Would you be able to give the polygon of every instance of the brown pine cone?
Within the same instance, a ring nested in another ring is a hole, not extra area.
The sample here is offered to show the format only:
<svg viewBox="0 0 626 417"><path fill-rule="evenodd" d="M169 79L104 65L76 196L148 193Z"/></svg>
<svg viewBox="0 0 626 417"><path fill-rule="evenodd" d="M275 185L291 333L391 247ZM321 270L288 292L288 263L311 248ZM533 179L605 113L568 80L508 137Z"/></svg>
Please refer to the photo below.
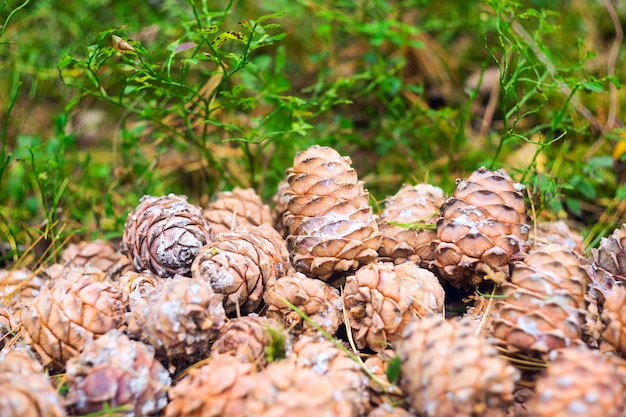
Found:
<svg viewBox="0 0 626 417"><path fill-rule="evenodd" d="M431 315L408 325L402 338L396 343L396 351L401 360L401 374L400 387L407 393L410 405L419 413L429 417L473 417L477 416L494 417L505 416L508 408L513 402L513 393L515 382L519 377L517 371L504 360L499 357L496 348L487 339L476 335L474 327L468 321L444 320L438 316Z"/></svg>
<svg viewBox="0 0 626 417"><path fill-rule="evenodd" d="M444 292L436 277L430 272L411 262L399 265L380 262L362 266L354 275L347 278L343 294L344 303L355 343L359 349L369 348L375 351L386 349L390 343L398 338L408 323L429 312L438 313L443 310Z"/></svg>
<svg viewBox="0 0 626 417"><path fill-rule="evenodd" d="M537 235L532 237L533 242L535 246L554 243L558 243L564 246L565 248L575 252L581 256L585 256L585 250L583 244L583 239L580 234L570 229L568 225L563 221L543 221L535 224L537 231ZM531 227L531 233L533 230Z"/></svg>
<svg viewBox="0 0 626 417"><path fill-rule="evenodd" d="M176 274L190 276L190 268L201 247L210 242L212 238L211 226L203 216L201 207L189 204L186 197L171 195L159 197L144 196L134 211L129 213L126 223L121 248L121 252L129 257L137 271L149 270L162 277L170 277Z"/></svg>
<svg viewBox="0 0 626 417"><path fill-rule="evenodd" d="M281 345L277 348L285 351L285 344L287 337L285 330L281 327L272 319L251 314L251 315L233 319L227 322L222 328L217 338L211 347L211 355L228 355L236 357L239 361L253 363L259 370L268 364L268 353L273 356L275 352L269 352L275 348L274 343Z"/></svg>
<svg viewBox="0 0 626 417"><path fill-rule="evenodd" d="M23 268L10 271L6 270L0 270L0 306L7 308L19 316L19 312L32 301L32 300L39 292L46 282L42 277L27 269Z"/></svg>
<svg viewBox="0 0 626 417"><path fill-rule="evenodd" d="M9 373L15 375L18 379L18 375L37 374L43 374L45 371L43 366L35 357L35 353L27 346L21 343L13 343L10 347L0 350L0 374L5 373Z"/></svg>
<svg viewBox="0 0 626 417"><path fill-rule="evenodd" d="M528 406L533 417L559 417L582 416L621 417L626 414L626 397L624 393L626 385L611 356L587 348L583 346L572 348L567 348L552 352L547 371L536 380L536 394L529 402Z"/></svg>
<svg viewBox="0 0 626 417"><path fill-rule="evenodd" d="M347 157L342 157L332 148L315 145L295 155L293 167L288 169L286 179L289 186L280 200L287 200L287 209L283 217L283 224L289 233L287 240L295 269L309 276L327 281L336 273L357 269L361 265L377 260L381 237L376 219L369 204L369 193L364 187L363 182L358 180L356 171L351 167L351 160Z"/></svg>
<svg viewBox="0 0 626 417"><path fill-rule="evenodd" d="M86 343L83 351L77 356L70 359L67 364L66 381L69 387L67 401L78 413L83 414L98 412L106 405L110 407L128 406L124 415L133 416L153 414L164 408L167 403L166 391L170 385L171 380L168 372L155 358L154 348L137 341L131 340L117 330L112 330L99 338Z"/></svg>
<svg viewBox="0 0 626 417"><path fill-rule="evenodd" d="M114 245L110 242L102 240L96 240L94 241L86 241L75 244L71 244L61 252L61 262L66 265L71 264L77 266L89 264L99 269L112 278L119 276L126 270L131 269L132 265L126 256L121 254Z"/></svg>
<svg viewBox="0 0 626 417"><path fill-rule="evenodd" d="M626 223L624 223L621 228L613 231L612 235L607 238L602 238L599 247L591 249L592 260L594 269L598 275L607 275L599 280L603 282L609 281L617 282L626 280Z"/></svg>
<svg viewBox="0 0 626 417"><path fill-rule="evenodd" d="M138 301L145 300L148 292L153 288L162 284L164 282L159 277L146 270L142 272L126 271L119 279L119 284L123 293L124 299L126 304Z"/></svg>
<svg viewBox="0 0 626 417"><path fill-rule="evenodd" d="M389 404L382 404L370 412L367 416L370 417L413 417L415 416L405 409L399 407L395 407Z"/></svg>
<svg viewBox="0 0 626 417"><path fill-rule="evenodd" d="M287 211L290 195L286 194L290 189L289 183L285 178L277 185L277 191L273 198L273 200L275 207L271 214L272 214L272 222L275 228L285 239L289 233L284 223L283 219Z"/></svg>
<svg viewBox="0 0 626 417"><path fill-rule="evenodd" d="M509 264L513 256L523 251L528 238L530 217L526 213L526 206L522 192L524 188L522 184L514 182L504 170L491 171L482 166L465 180L457 180L457 186L452 196L446 200L442 207L442 215L437 224L437 240L435 252L436 265L444 278L457 288L464 288L478 285L484 278L500 282L509 276Z"/></svg>
<svg viewBox="0 0 626 417"><path fill-rule="evenodd" d="M56 417L67 416L63 405L63 399L55 390L46 374L42 372L34 373L22 373L0 372L0 414L4 417Z"/></svg>
<svg viewBox="0 0 626 417"><path fill-rule="evenodd" d="M405 183L395 195L387 198L385 202L385 207L378 220L380 230L382 234L382 241L378 253L384 260L388 259L397 264L410 260L415 262L426 268L434 261L434 244L437 234L434 226L439 215L439 211L444 199L443 191L439 188L428 184L419 184L412 186ZM433 228L428 228L428 224L432 224ZM395 225L391 223L398 223L403 225Z"/></svg>
<svg viewBox="0 0 626 417"><path fill-rule="evenodd" d="M209 283L215 292L224 296L224 307L227 313L236 313L247 314L256 310L261 303L265 288L274 284L276 279L288 273L290 268L284 240L268 223L261 226L240 225L234 232L221 233L215 237L214 241L202 248L192 266L192 274L194 278L202 279Z"/></svg>
<svg viewBox="0 0 626 417"><path fill-rule="evenodd" d="M24 340L37 352L45 366L58 367L62 368L68 359L78 354L82 349L87 339L96 338L112 329L118 328L124 321L125 308L122 298L122 293L117 284L109 281L94 281L93 276L87 275L80 279L70 280L58 278L48 286L42 288L40 293L35 297L23 315Z"/></svg>
<svg viewBox="0 0 626 417"><path fill-rule="evenodd" d="M271 213L268 205L264 205L259 195L251 188L246 189L236 188L231 191L225 192L219 192L215 201L211 203L203 213L205 217L211 225L215 236L219 233L232 231L242 224L246 224L254 226L259 226L264 223L272 223Z"/></svg>
<svg viewBox="0 0 626 417"><path fill-rule="evenodd" d="M169 392L170 401L165 411L165 417L237 417L244 416L245 400L255 381L256 367L250 362L241 362L233 356L227 355L215 355L208 364L190 370L188 374Z"/></svg>
<svg viewBox="0 0 626 417"><path fill-rule="evenodd" d="M205 280L188 278L180 276L175 276L150 290L146 295L147 303L136 303L137 309L131 309L128 320L129 326L127 330L128 334L145 342L155 347L158 356L170 359L206 353L210 341L214 340L225 320L225 314L222 303L222 297L214 292ZM135 322L135 326L130 325Z"/></svg>
<svg viewBox="0 0 626 417"><path fill-rule="evenodd" d="M14 331L16 330L17 324L10 310L0 306L0 351L5 347L3 346L8 345L15 335Z"/></svg>
<svg viewBox="0 0 626 417"><path fill-rule="evenodd" d="M399 388L395 384L390 382L387 376L387 371L390 363L396 356L395 352L391 349L385 349L374 355L369 356L364 362L364 366L368 369L375 378L368 378L367 383L367 389L371 407L378 407L382 405L402 404L405 400L405 396Z"/></svg>
<svg viewBox="0 0 626 417"><path fill-rule="evenodd" d="M300 315L285 304L282 299L287 300L299 309L315 323L328 333L334 335L339 327L343 323L342 312L342 303L339 291L323 281L310 278L301 273L295 272L287 276L278 279L275 284L267 289L264 295L264 300L267 307L265 315L278 321L294 335L313 335L318 333L318 329L313 326Z"/></svg>
<svg viewBox="0 0 626 417"><path fill-rule="evenodd" d="M497 318L493 322L495 337L512 352L520 351L530 355L546 356L551 350L569 346L581 342L585 303L584 297L590 280L586 270L581 263L582 258L557 243L539 247L530 252L523 262L516 262L511 277L511 282L502 283L502 290L506 298L498 304Z"/></svg>
<svg viewBox="0 0 626 417"><path fill-rule="evenodd" d="M605 299L602 314L602 321L607 324L602 334L603 338L613 346L626 358L626 288L622 286L615 286Z"/></svg>

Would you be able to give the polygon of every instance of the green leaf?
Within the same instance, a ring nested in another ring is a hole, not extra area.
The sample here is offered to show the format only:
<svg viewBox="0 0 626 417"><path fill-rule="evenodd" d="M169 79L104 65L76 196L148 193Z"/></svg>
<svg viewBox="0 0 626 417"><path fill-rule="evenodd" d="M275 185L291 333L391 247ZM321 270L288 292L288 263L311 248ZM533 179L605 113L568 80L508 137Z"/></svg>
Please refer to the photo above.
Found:
<svg viewBox="0 0 626 417"><path fill-rule="evenodd" d="M582 85L586 92L603 92L605 91L602 85L599 81L592 81L584 81L583 80Z"/></svg>
<svg viewBox="0 0 626 417"><path fill-rule="evenodd" d="M395 356L389 361L386 373L387 378L391 384L396 384L399 379L400 375L401 365L401 361L399 356Z"/></svg>
<svg viewBox="0 0 626 417"><path fill-rule="evenodd" d="M287 13L283 11L282 11L280 12L279 12L262 16L256 19L256 20L258 23L262 23L262 22L270 19L279 18L285 15Z"/></svg>
<svg viewBox="0 0 626 417"><path fill-rule="evenodd" d="M626 199L626 184L622 184L616 191L616 197L621 200L622 200Z"/></svg>
<svg viewBox="0 0 626 417"><path fill-rule="evenodd" d="M201 36L206 37L214 34L218 32L219 28L217 25L210 25L212 26L204 27L198 30L198 32Z"/></svg>

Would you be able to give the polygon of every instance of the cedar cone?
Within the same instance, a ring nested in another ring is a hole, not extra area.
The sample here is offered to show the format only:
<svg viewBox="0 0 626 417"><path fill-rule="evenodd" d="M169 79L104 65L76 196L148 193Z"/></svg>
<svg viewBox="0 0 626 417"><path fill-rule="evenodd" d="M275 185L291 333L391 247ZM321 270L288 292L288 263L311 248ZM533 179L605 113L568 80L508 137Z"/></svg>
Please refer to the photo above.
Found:
<svg viewBox="0 0 626 417"><path fill-rule="evenodd" d="M239 417L244 415L245 399L253 384L256 369L252 363L240 362L236 357L228 355L215 355L209 363L193 369L169 392L170 401L165 410L165 417Z"/></svg>
<svg viewBox="0 0 626 417"><path fill-rule="evenodd" d="M532 237L535 246L554 243L562 244L565 248L575 252L581 256L585 256L585 250L583 244L583 239L580 234L570 229L566 222L562 221L547 221L537 222L535 225L537 229L537 235ZM531 233L533 230L531 227Z"/></svg>
<svg viewBox="0 0 626 417"><path fill-rule="evenodd" d="M293 167L288 169L286 180L290 186L278 200L287 202L287 208L283 217L283 224L288 232L287 242L295 269L309 276L327 281L337 272L356 270L360 265L369 263L377 259L381 238L376 219L369 204L369 193L364 187L363 182L358 180L356 171L352 168L350 158L340 156L338 152L332 148L315 145L297 154L294 159Z"/></svg>
<svg viewBox="0 0 626 417"><path fill-rule="evenodd" d="M122 298L122 293L117 283L106 281L94 281L93 276L86 275L81 278L70 280L58 278L49 286L43 287L41 291L33 300L23 315L23 324L25 341L32 346L39 355L45 366L63 367L68 359L78 354L82 349L87 339L97 337L123 324L125 309Z"/></svg>
<svg viewBox="0 0 626 417"><path fill-rule="evenodd" d="M60 396L52 385L48 376L44 372L32 373L22 373L0 372L0 414L4 417L56 417L67 416L63 404L63 398Z"/></svg>
<svg viewBox="0 0 626 417"><path fill-rule="evenodd" d="M277 191L273 198L273 200L275 207L271 214L272 214L272 222L275 228L282 236L286 238L289 233L285 226L283 222L283 218L287 210L289 200L289 196L287 193L290 189L289 183L286 179L282 179L279 183L277 187Z"/></svg>
<svg viewBox="0 0 626 417"><path fill-rule="evenodd" d="M157 355L164 356L170 359L198 354L205 354L210 341L214 340L225 320L225 314L222 303L222 297L214 292L205 280L197 279L192 279L180 276L176 276L146 293L146 303L131 304L131 309L128 320L129 326L127 332L131 337L139 339L155 347L157 351Z"/></svg>
<svg viewBox="0 0 626 417"><path fill-rule="evenodd" d="M72 243L61 252L61 262L66 265L69 264L79 266L90 264L106 273L110 278L115 278L122 274L124 271L132 268L130 261L126 256L121 254L111 242L101 240L86 242L81 242L77 244Z"/></svg>
<svg viewBox="0 0 626 417"><path fill-rule="evenodd" d="M400 387L407 393L410 405L418 412L430 417L470 417L483 416L488 417L505 416L508 407L512 405L514 385L519 376L516 370L503 359L499 357L497 349L486 339L475 334L474 326L464 320L454 320L446 321L437 316L430 315L408 325L402 338L396 343L396 351L401 360L401 372Z"/></svg>
<svg viewBox="0 0 626 417"><path fill-rule="evenodd" d="M0 374L7 373L17 375L42 374L45 372L44 368L36 358L34 352L27 346L21 343L14 343L9 347L0 351Z"/></svg>
<svg viewBox="0 0 626 417"><path fill-rule="evenodd" d="M254 226L259 226L264 223L272 223L271 213L268 205L264 205L259 195L251 188L246 189L236 188L232 191L224 192L219 192L215 201L211 203L203 213L205 217L211 225L214 235L224 232L232 231L242 224L246 224Z"/></svg>
<svg viewBox="0 0 626 417"><path fill-rule="evenodd" d="M69 388L67 400L80 414L94 413L103 409L105 404L111 407L130 406L124 414L131 416L138 416L158 413L167 403L166 391L171 382L168 371L156 360L154 348L137 341L132 340L114 329L97 339L86 343L83 351L77 356L70 359L67 364L66 378Z"/></svg>
<svg viewBox="0 0 626 417"><path fill-rule="evenodd" d="M378 220L380 230L382 234L382 240L379 252L380 256L397 264L410 260L415 262L426 268L434 261L434 247L433 242L436 238L436 230L416 227L436 223L444 197L442 190L429 184L419 184L412 186L405 183L395 195L387 198L385 202L385 207ZM399 223L403 225L395 225L390 223Z"/></svg>
<svg viewBox="0 0 626 417"><path fill-rule="evenodd" d="M288 256L283 238L267 223L260 226L241 225L233 232L221 233L215 237L214 241L202 248L192 267L192 274L194 278L202 279L208 282L216 293L224 295L224 307L227 313L239 312L245 314L255 311L261 303L264 289L274 283L276 279L286 274L290 268Z"/></svg>
<svg viewBox="0 0 626 417"><path fill-rule="evenodd" d="M625 358L626 356L626 288L622 286L615 286L613 290L608 295L605 300L602 313L602 319L606 326L602 334L605 340L615 347Z"/></svg>
<svg viewBox="0 0 626 417"><path fill-rule="evenodd" d="M516 262L510 282L502 283L502 290L506 298L498 304L498 313L493 325L495 337L510 350L515 352L520 351L530 355L539 355L544 357L552 350L568 346L581 341L585 302L585 293L590 280L586 270L581 263L582 258L557 243L536 248L521 262Z"/></svg>
<svg viewBox="0 0 626 417"><path fill-rule="evenodd" d="M404 395L396 385L391 383L387 376L387 371L390 363L396 356L395 352L391 349L386 349L369 356L364 360L364 365L375 378L368 378L367 385L368 394L371 406L376 407L385 404L389 405L394 404L401 404L404 400Z"/></svg>
<svg viewBox="0 0 626 417"><path fill-rule="evenodd" d="M10 310L0 306L0 352L6 344L7 346L11 340L14 336L14 331L17 326L16 322Z"/></svg>
<svg viewBox="0 0 626 417"><path fill-rule="evenodd" d="M612 281L617 282L622 281L626 281L626 223L624 223L621 228L613 231L612 235L607 238L602 238L599 247L591 249L593 267L597 275L605 275L607 278L600 278L601 282Z"/></svg>
<svg viewBox="0 0 626 417"><path fill-rule="evenodd" d="M415 416L403 408L393 406L389 404L381 404L367 415L369 417L413 417Z"/></svg>
<svg viewBox="0 0 626 417"><path fill-rule="evenodd" d="M339 291L323 281L310 278L301 273L295 272L287 276L278 279L275 284L267 289L264 295L264 300L267 306L265 315L282 323L284 327L289 329L291 334L296 335L306 334L311 335L318 333L317 329L296 312L283 303L283 298L297 307L315 323L328 333L334 335L343 321L342 314L342 304Z"/></svg>
<svg viewBox="0 0 626 417"><path fill-rule="evenodd" d="M343 294L343 299L356 345L360 349L367 347L377 352L388 347L389 343L398 338L408 323L429 312L438 313L443 310L444 292L435 275L411 262L397 265L387 262L380 262L362 266L354 275L347 278Z"/></svg>
<svg viewBox="0 0 626 417"><path fill-rule="evenodd" d="M190 268L201 247L211 241L212 237L211 226L203 216L201 207L189 204L186 197L171 195L159 197L144 196L134 211L128 214L122 242L121 251L131 259L136 270L141 271L146 269L162 277L170 277L176 274L191 276Z"/></svg>
<svg viewBox="0 0 626 417"><path fill-rule="evenodd" d="M540 375L536 382L536 394L529 402L528 406L533 417L559 417L584 416L622 417L626 411L626 397L624 393L626 386L623 377L616 368L615 362L618 358L581 346L562 349L552 352L548 368L545 374Z"/></svg>
<svg viewBox="0 0 626 417"><path fill-rule="evenodd" d="M40 291L45 283L44 279L40 276L27 269L23 268L10 271L6 270L0 270L0 305L10 310L19 316L19 312L26 307Z"/></svg>
<svg viewBox="0 0 626 417"><path fill-rule="evenodd" d="M441 211L442 216L437 223L437 240L435 252L435 264L444 278L457 288L464 288L477 285L485 278L501 281L509 276L509 264L513 256L523 251L528 238L530 217L526 213L526 206L522 192L525 188L522 184L514 182L504 170L491 171L483 167L475 171L467 180L457 180L457 185L453 195L444 202Z"/></svg>

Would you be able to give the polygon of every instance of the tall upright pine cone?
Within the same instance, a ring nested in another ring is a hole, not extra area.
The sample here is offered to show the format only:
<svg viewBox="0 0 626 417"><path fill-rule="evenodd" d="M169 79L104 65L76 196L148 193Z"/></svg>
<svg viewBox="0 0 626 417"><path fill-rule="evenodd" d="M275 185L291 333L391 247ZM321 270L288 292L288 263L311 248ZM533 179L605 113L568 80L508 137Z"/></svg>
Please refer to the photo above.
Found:
<svg viewBox="0 0 626 417"><path fill-rule="evenodd" d="M444 292L435 275L411 262L395 265L389 262L380 262L362 266L354 275L347 278L343 294L344 303L355 343L359 349L369 348L376 351L386 349L390 343L398 338L408 323L429 312L438 313L443 310Z"/></svg>
<svg viewBox="0 0 626 417"><path fill-rule="evenodd" d="M581 263L582 258L557 243L536 248L521 262L516 262L511 277L511 282L502 283L502 290L506 298L498 304L498 313L493 325L495 337L510 350L523 352L530 355L546 356L552 350L569 346L581 340L585 303L584 297L590 280L586 270Z"/></svg>
<svg viewBox="0 0 626 417"><path fill-rule="evenodd" d="M131 340L117 330L112 330L97 339L87 342L82 352L68 361L66 369L66 381L69 387L67 401L81 414L94 413L102 410L105 405L112 407L128 406L125 415L132 416L153 414L164 408L167 403L166 393L171 381L168 371L156 360L154 348L137 341Z"/></svg>
<svg viewBox="0 0 626 417"><path fill-rule="evenodd" d="M567 348L552 352L547 372L539 376L536 382L536 394L530 401L528 405L533 417L560 417L583 416L622 417L626 414L626 398L624 394L626 387L623 376L619 373L613 360L618 358L603 354L597 350L592 350L580 345L579 347Z"/></svg>
<svg viewBox="0 0 626 417"><path fill-rule="evenodd" d="M457 180L456 188L452 196L446 200L441 209L442 216L437 223L437 243L435 251L435 264L443 276L455 287L462 288L477 285L485 278L501 281L509 276L509 264L513 256L522 251L529 234L530 217L526 213L526 206L522 192L524 188L522 184L514 182L504 170L491 171L483 167L473 172L467 180Z"/></svg>
<svg viewBox="0 0 626 417"><path fill-rule="evenodd" d="M0 372L0 414L4 417L62 417L66 416L66 412L63 406L63 398L60 396L52 385L48 375L42 372L34 373L22 373Z"/></svg>
<svg viewBox="0 0 626 417"><path fill-rule="evenodd" d="M170 277L176 274L190 276L190 268L201 247L212 240L212 230L210 225L204 217L200 207L188 203L187 198L171 194L163 197L144 196L133 212L129 213L126 223L122 242L121 251L131 259L136 270L141 271L146 269L162 277Z"/></svg>
<svg viewBox="0 0 626 417"><path fill-rule="evenodd" d="M188 356L206 354L209 342L214 340L225 320L225 315L221 295L214 293L209 284L202 279L192 279L180 276L175 277L150 290L146 295L147 302L134 304L139 308L130 310L128 321L129 325L128 332L131 337L139 339L155 347L159 356L164 356L170 359ZM131 323L135 323L133 327L129 327Z"/></svg>
<svg viewBox="0 0 626 417"><path fill-rule="evenodd" d="M429 417L473 417L477 416L494 417L505 417L508 408L513 402L513 393L515 382L519 376L516 370L503 359L499 357L496 348L486 339L475 334L474 326L466 321L445 321L441 317L430 315L407 326L405 333L396 345L396 351L401 360L401 373L400 386L408 396L410 405L420 414Z"/></svg>
<svg viewBox="0 0 626 417"><path fill-rule="evenodd" d="M298 335L304 334L313 335L318 333L318 329L284 303L283 299L297 307L316 324L333 336L343 322L342 303L338 290L323 281L310 278L301 273L295 272L277 280L275 284L267 289L264 296L266 306L265 315L282 323L284 327L289 329L291 334Z"/></svg>
<svg viewBox="0 0 626 417"><path fill-rule="evenodd" d="M203 212L205 217L211 225L215 235L219 233L235 230L239 225L244 224L255 226L259 226L264 223L272 223L271 213L268 205L264 205L259 195L251 188L246 189L236 188L231 191L223 192L219 192L216 200L210 204L207 209Z"/></svg>
<svg viewBox="0 0 626 417"><path fill-rule="evenodd" d="M235 231L220 233L210 244L203 246L192 266L192 274L194 278L203 279L209 283L215 292L224 296L224 307L227 313L239 312L245 314L255 311L262 302L263 293L265 288L272 285L278 278L288 273L290 266L285 243L282 237L268 223L260 226L241 225Z"/></svg>
<svg viewBox="0 0 626 417"><path fill-rule="evenodd" d="M408 260L415 261L423 267L429 267L434 260L434 247L433 243L437 235L436 230L427 228L428 224L436 223L444 197L442 190L429 184L419 184L412 186L405 183L395 195L387 198L385 202L385 207L378 220L382 238L379 254L384 259L389 259L397 264Z"/></svg>
<svg viewBox="0 0 626 417"><path fill-rule="evenodd" d="M130 270L132 266L129 259L124 255L122 255L112 243L104 240L97 240L93 241L85 241L77 244L73 243L71 244L61 252L61 262L64 264L71 264L77 266L88 264L92 265L100 269L110 277L115 278L120 275L126 270Z"/></svg>
<svg viewBox="0 0 626 417"><path fill-rule="evenodd" d="M314 278L329 280L335 272L343 272L357 269L360 265L369 263L377 259L381 238L376 219L369 204L369 193L364 187L363 182L358 180L356 171L351 167L351 160L347 157L341 157L337 151L331 148L316 145L296 154L293 167L288 169L286 178L289 185L282 198L287 201L287 208L283 218L283 223L289 234L287 241L296 270Z"/></svg>
<svg viewBox="0 0 626 417"><path fill-rule="evenodd" d="M96 338L112 329L118 328L124 321L125 308L118 284L108 281L95 281L92 276L87 275L77 279L69 280L58 278L49 286L43 287L40 293L35 297L22 316L25 341L32 346L39 355L44 365L63 368L67 360L79 353L88 339Z"/></svg>
<svg viewBox="0 0 626 417"><path fill-rule="evenodd" d="M622 286L615 286L611 292L607 295L603 305L602 320L606 325L601 335L613 346L626 358L626 287Z"/></svg>

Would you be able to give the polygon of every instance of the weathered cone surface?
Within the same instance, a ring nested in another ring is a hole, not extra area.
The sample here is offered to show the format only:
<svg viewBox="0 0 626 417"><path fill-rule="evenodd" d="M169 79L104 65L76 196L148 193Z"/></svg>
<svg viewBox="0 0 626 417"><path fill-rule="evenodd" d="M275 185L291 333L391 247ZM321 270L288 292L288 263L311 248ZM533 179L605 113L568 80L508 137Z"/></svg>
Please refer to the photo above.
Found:
<svg viewBox="0 0 626 417"><path fill-rule="evenodd" d="M289 186L279 198L279 202L286 202L286 210L283 217L283 224L288 233L287 241L296 270L314 278L329 280L335 272L343 272L357 269L360 265L372 262L378 257L377 251L380 245L381 237L376 219L368 202L369 194L357 177L357 173L351 166L351 160L347 157L341 157L337 151L331 148L316 145L296 154L293 167L288 169L286 179Z"/></svg>
<svg viewBox="0 0 626 417"><path fill-rule="evenodd" d="M162 284L164 282L160 278L147 270L142 272L128 271L121 275L119 280L119 284L124 295L124 299L130 302L140 299L145 299L147 293L153 288Z"/></svg>
<svg viewBox="0 0 626 417"><path fill-rule="evenodd" d="M611 280L617 282L622 281L626 281L626 223L624 223L620 229L615 229L609 238L602 238L599 247L591 249L592 258L593 262L593 266L597 274L605 274L609 277L601 279L604 281Z"/></svg>
<svg viewBox="0 0 626 417"><path fill-rule="evenodd" d="M101 270L109 276L113 278L118 276L125 271L132 268L130 261L126 256L121 254L114 245L110 242L102 240L96 240L70 244L61 253L61 262L66 265L71 264L77 266L89 264Z"/></svg>
<svg viewBox="0 0 626 417"><path fill-rule="evenodd" d="M621 417L626 411L626 398L624 394L626 387L623 377L616 368L611 356L581 346L576 348L568 348L553 352L547 371L536 380L536 396L530 400L528 406L533 417L557 417L588 416Z"/></svg>
<svg viewBox="0 0 626 417"><path fill-rule="evenodd" d="M404 395L398 387L390 382L387 376L387 371L390 363L396 356L395 352L391 349L387 349L377 352L377 355L369 355L364 361L365 366L375 378L368 378L367 383L367 388L369 400L372 407L377 407L381 405L401 404L404 400Z"/></svg>
<svg viewBox="0 0 626 417"><path fill-rule="evenodd" d="M202 209L189 203L186 197L171 194L163 197L144 196L133 212L129 213L126 223L122 242L121 251L131 259L137 271L149 270L162 277L170 277L177 274L189 277L191 265L201 247L211 241L212 237L211 226L203 216Z"/></svg>
<svg viewBox="0 0 626 417"><path fill-rule="evenodd" d="M563 221L543 221L535 224L537 231L537 235L533 237L534 245L536 246L554 243L558 243L562 245L567 249L573 251L582 256L585 256L585 249L583 245L583 239L580 234L570 229L570 227Z"/></svg>
<svg viewBox="0 0 626 417"><path fill-rule="evenodd" d="M88 342L81 353L67 362L66 379L69 389L67 400L80 414L93 413L102 410L106 403L109 407L130 406L125 415L134 416L153 414L164 408L167 402L166 392L171 382L168 371L156 360L154 348L137 341L131 340L117 330L112 330L99 338Z"/></svg>
<svg viewBox="0 0 626 417"><path fill-rule="evenodd" d="M411 262L395 265L389 262L380 262L362 266L354 275L347 278L343 294L344 303L355 343L360 350L366 347L376 351L387 348L390 343L398 338L408 323L429 312L438 313L443 310L444 292L436 277L430 272Z"/></svg>
<svg viewBox="0 0 626 417"><path fill-rule="evenodd" d="M42 374L45 372L44 368L36 358L34 352L29 348L21 343L13 343L10 347L0 350L0 374L5 373L13 374L17 379L19 375L36 374Z"/></svg>
<svg viewBox="0 0 626 417"><path fill-rule="evenodd" d="M487 339L476 335L474 327L467 321L445 321L440 317L432 315L408 325L403 337L396 343L396 351L401 359L401 375L400 386L408 396L409 403L417 412L429 417L448 417L505 416L507 408L512 405L514 385L519 376L516 370L498 356L498 351Z"/></svg>
<svg viewBox="0 0 626 417"><path fill-rule="evenodd" d="M252 388L246 398L243 415L259 417L307 417L317 415L321 416L350 417L354 415L354 410L350 400L345 398L341 392L337 392L336 386L332 384L328 377L321 375L313 370L299 367L293 361L280 361L272 363L255 377Z"/></svg>
<svg viewBox="0 0 626 417"><path fill-rule="evenodd" d="M397 264L410 260L418 263L423 267L428 267L434 260L434 247L433 243L437 235L436 230L418 227L430 224L435 224L439 215L439 211L445 197L442 190L429 184L419 184L412 186L405 183L395 195L387 198L385 202L385 207L378 220L382 238L379 254L385 260L389 259ZM397 223L403 225L393 225Z"/></svg>
<svg viewBox="0 0 626 417"><path fill-rule="evenodd" d="M588 273L581 263L582 258L557 243L535 248L523 261L515 264L511 280L502 284L502 290L506 298L498 304L498 315L493 324L495 337L510 350L523 352L530 355L544 356L552 350L568 346L581 341L585 302L585 293L590 280Z"/></svg>
<svg viewBox="0 0 626 417"><path fill-rule="evenodd" d="M4 417L59 417L66 416L65 408L63 406L63 399L56 391L52 385L47 374L42 372L38 373L22 373L18 374L9 372L0 372L0 414Z"/></svg>
<svg viewBox="0 0 626 417"><path fill-rule="evenodd" d="M410 412L402 408L393 406L388 404L382 404L377 407L368 414L368 417L415 417Z"/></svg>
<svg viewBox="0 0 626 417"><path fill-rule="evenodd" d="M217 355L211 358L211 362L198 368L191 369L188 375L179 382L169 393L170 401L165 410L165 416L170 417L239 417L244 415L245 400L255 381L256 368L252 363L240 361L232 355Z"/></svg>
<svg viewBox="0 0 626 417"><path fill-rule="evenodd" d="M274 347L272 343L281 343L283 346L287 336L285 330L279 326L277 322L272 319L251 314L251 315L233 319L227 322L222 328L217 338L211 347L211 355L228 355L236 357L239 361L252 363L259 368L265 367L268 362L268 352Z"/></svg>
<svg viewBox="0 0 626 417"><path fill-rule="evenodd" d="M155 287L146 294L147 303L137 303L138 309L132 309L129 314L129 326L127 330L128 334L145 342L155 347L158 355L163 355L169 359L206 353L210 341L214 340L225 320L225 315L221 295L214 293L210 286L203 280L176 276L160 285Z"/></svg>
<svg viewBox="0 0 626 417"><path fill-rule="evenodd" d="M9 343L13 336L13 332L17 324L10 310L0 306L0 352L3 348L3 347Z"/></svg>
<svg viewBox="0 0 626 417"><path fill-rule="evenodd" d="M214 235L224 232L235 230L239 225L244 224L255 226L259 226L264 223L272 223L271 213L268 205L264 205L259 195L251 188L246 189L236 188L231 191L223 192L219 192L215 201L210 204L207 209L203 212L205 217L211 225L213 230Z"/></svg>
<svg viewBox="0 0 626 417"><path fill-rule="evenodd" d="M200 252L192 266L192 274L194 278L206 280L215 292L224 296L224 307L227 313L234 313L238 311L243 314L253 312L260 306L265 288L274 284L277 279L287 273L290 268L288 256L284 240L268 223L260 226L241 225L233 232L221 233L209 244L201 248Z"/></svg>
<svg viewBox="0 0 626 417"><path fill-rule="evenodd" d="M318 334L318 330L300 315L283 302L283 298L298 308L315 323L328 333L334 335L343 321L342 314L342 303L339 291L323 281L310 278L301 273L295 272L287 276L278 279L275 284L267 289L264 296L266 306L265 315L278 321L294 335L305 334L309 335Z"/></svg>
<svg viewBox="0 0 626 417"><path fill-rule="evenodd" d="M522 192L524 188L522 184L514 182L504 170L491 171L483 167L473 172L466 180L457 180L457 186L452 196L444 202L441 212L442 216L437 223L437 243L435 251L435 264L443 276L455 287L462 288L479 284L484 277L502 282L509 274L509 263L514 255L523 251L528 238L530 217L526 213L526 206Z"/></svg>
<svg viewBox="0 0 626 417"><path fill-rule="evenodd" d="M120 326L124 319L125 308L122 298L122 293L117 284L109 281L94 281L92 276L87 275L82 278L74 280L56 279L50 287L44 287L24 312L22 319L25 339L39 355L44 365L63 367L68 359L78 354L82 349L87 339L97 337Z"/></svg>
<svg viewBox="0 0 626 417"><path fill-rule="evenodd" d="M602 334L603 338L612 345L626 358L626 288L622 286L615 286L611 293L606 297L603 308L602 315L602 321L607 324Z"/></svg>
<svg viewBox="0 0 626 417"><path fill-rule="evenodd" d="M38 294L45 282L43 278L27 269L17 269L12 271L4 270L0 270L0 306L4 307L17 313L21 310Z"/></svg>

